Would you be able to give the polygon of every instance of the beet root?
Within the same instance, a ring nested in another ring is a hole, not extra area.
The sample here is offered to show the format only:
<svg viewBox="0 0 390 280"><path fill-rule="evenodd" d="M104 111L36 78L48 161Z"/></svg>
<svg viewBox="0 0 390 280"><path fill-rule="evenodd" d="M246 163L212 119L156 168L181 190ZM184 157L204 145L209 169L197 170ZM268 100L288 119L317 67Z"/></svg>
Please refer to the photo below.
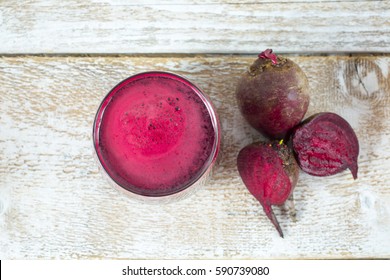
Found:
<svg viewBox="0 0 390 280"><path fill-rule="evenodd" d="M264 211L279 233L280 236L283 237L283 232L272 209L272 205L282 205L290 196L297 182L299 174L299 168L294 158L292 151L286 145L279 142L266 143L262 142L257 142L244 147L239 153L237 159L237 165L239 173L244 183L249 191L260 203L263 207Z"/></svg>
<svg viewBox="0 0 390 280"><path fill-rule="evenodd" d="M238 83L235 94L240 111L249 124L264 135L272 139L284 139L291 129L301 122L307 110L309 103L309 86L307 78L305 74L299 66L291 60L280 56L276 56L270 48L259 54L258 59L254 62L246 73L241 78Z"/></svg>
<svg viewBox="0 0 390 280"><path fill-rule="evenodd" d="M317 176L323 176L334 175L349 168L354 179L357 179L358 165L359 144L356 134L348 122L337 114L327 112L323 112L315 115L306 120L294 130L292 137L292 144L298 163L302 170L309 174Z"/></svg>

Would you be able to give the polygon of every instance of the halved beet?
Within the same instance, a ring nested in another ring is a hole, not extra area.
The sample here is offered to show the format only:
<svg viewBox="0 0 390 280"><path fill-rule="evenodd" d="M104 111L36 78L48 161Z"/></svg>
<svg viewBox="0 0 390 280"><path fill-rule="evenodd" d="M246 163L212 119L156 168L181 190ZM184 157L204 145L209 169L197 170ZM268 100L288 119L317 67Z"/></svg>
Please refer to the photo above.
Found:
<svg viewBox="0 0 390 280"><path fill-rule="evenodd" d="M309 174L317 176L327 176L336 174L349 168L355 180L357 177L358 167L359 144L356 134L348 122L343 118L335 113L323 112L315 115L306 120L294 130L292 137L292 146L296 156L298 163L302 170Z"/></svg>
<svg viewBox="0 0 390 280"><path fill-rule="evenodd" d="M279 233L283 238L283 232L272 209L271 205L280 205L284 204L291 194L297 182L299 174L299 168L295 160L291 150L288 146L279 142L266 143L262 142L257 142L244 147L239 153L237 159L237 164L239 173L244 183L249 191L260 203L263 207L264 211Z"/></svg>
<svg viewBox="0 0 390 280"><path fill-rule="evenodd" d="M250 125L266 136L272 139L284 139L294 126L301 122L307 110L309 103L309 84L306 75L299 66L290 59L275 55L269 48L263 52L259 54L258 58L241 78L238 83L235 94L240 111Z"/></svg>

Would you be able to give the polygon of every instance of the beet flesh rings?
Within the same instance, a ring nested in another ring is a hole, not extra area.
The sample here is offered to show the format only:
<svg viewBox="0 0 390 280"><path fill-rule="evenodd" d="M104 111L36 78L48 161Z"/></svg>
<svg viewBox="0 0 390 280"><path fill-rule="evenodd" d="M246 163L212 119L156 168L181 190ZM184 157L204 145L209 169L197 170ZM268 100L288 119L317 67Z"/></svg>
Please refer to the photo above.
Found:
<svg viewBox="0 0 390 280"><path fill-rule="evenodd" d="M298 163L302 170L309 174L317 176L324 176L333 175L349 168L355 180L357 178L358 166L357 162L359 151L359 145L357 137L352 128L346 120L334 113L319 113L304 121L300 126L295 129L292 139L293 147Z"/></svg>

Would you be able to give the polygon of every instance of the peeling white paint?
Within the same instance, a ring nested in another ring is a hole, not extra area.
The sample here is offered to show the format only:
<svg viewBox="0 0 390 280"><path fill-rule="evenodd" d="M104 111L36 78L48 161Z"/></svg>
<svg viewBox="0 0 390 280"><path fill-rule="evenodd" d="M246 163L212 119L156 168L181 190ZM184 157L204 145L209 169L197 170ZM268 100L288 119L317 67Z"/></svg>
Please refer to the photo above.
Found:
<svg viewBox="0 0 390 280"><path fill-rule="evenodd" d="M318 110L331 107L349 120L361 139L360 174L355 182L348 170L334 176L318 178L302 173L294 193L298 220L294 222L280 210L276 210L286 236L281 240L263 212L260 205L248 192L239 177L235 165L236 155L241 147L253 140L258 140L260 135L245 123L235 105L233 94L236 80L245 65L253 61L253 57L210 55L199 58L191 56L172 57L167 64L167 57L138 57L134 56L114 57L2 57L0 61L2 87L0 89L0 156L0 258L168 258L172 259L275 258L361 258L390 257L389 231L389 174L390 158L388 124L381 127L382 131L372 131L370 120L376 114L370 107L376 96L341 98L337 104L326 95L315 95L323 90L324 83L337 84L340 70L353 61L348 57L294 57L295 61L309 69L313 85L313 97ZM120 79L140 70L156 66L169 70L174 67L179 73L189 73L191 80L201 81L203 90L217 100L224 136L222 163L208 185L183 201L157 207L129 200L107 184L98 171L92 155L90 134L94 115L103 94ZM388 110L389 95L385 92L383 103L375 103L376 109ZM322 67L334 67L326 78ZM380 91L388 84L377 78ZM364 57L375 64L379 57ZM34 102L37 96L44 97L43 102ZM389 58L385 56L380 58L390 64ZM43 74L51 79L41 79ZM343 63L335 64L334 58Z"/></svg>

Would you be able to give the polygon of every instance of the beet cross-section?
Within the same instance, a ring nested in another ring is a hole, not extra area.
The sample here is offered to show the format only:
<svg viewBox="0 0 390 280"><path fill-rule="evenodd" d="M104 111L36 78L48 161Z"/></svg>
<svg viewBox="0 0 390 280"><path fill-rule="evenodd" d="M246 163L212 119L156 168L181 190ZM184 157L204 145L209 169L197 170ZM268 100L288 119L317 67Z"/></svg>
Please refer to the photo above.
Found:
<svg viewBox="0 0 390 280"><path fill-rule="evenodd" d="M324 112L315 115L306 120L294 131L292 139L293 147L298 163L303 171L309 174L317 176L325 176L334 175L349 168L354 179L357 179L358 167L359 144L356 134L348 122L340 116L334 113Z"/></svg>

